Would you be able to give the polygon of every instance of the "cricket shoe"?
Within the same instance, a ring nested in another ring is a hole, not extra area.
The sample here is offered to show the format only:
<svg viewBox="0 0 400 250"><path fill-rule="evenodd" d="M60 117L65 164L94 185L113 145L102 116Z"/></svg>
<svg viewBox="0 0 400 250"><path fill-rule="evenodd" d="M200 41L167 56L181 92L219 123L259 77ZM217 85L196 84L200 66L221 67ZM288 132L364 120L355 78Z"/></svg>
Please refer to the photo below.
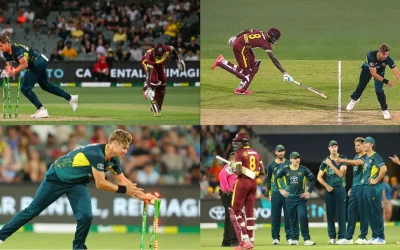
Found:
<svg viewBox="0 0 400 250"><path fill-rule="evenodd" d="M253 249L253 245L249 242L245 242L243 241L240 245L234 248L234 250L249 250Z"/></svg>
<svg viewBox="0 0 400 250"><path fill-rule="evenodd" d="M366 241L366 244L372 244L370 243L376 239L377 238L371 238L370 240Z"/></svg>
<svg viewBox="0 0 400 250"><path fill-rule="evenodd" d="M358 244L367 244L367 241L368 240L359 238L353 243Z"/></svg>
<svg viewBox="0 0 400 250"><path fill-rule="evenodd" d="M252 93L252 91L248 89L246 91L242 92L242 90L238 88L235 90L235 94L238 95L251 95Z"/></svg>
<svg viewBox="0 0 400 250"><path fill-rule="evenodd" d="M280 241L279 239L274 239L272 243L274 245L278 245Z"/></svg>
<svg viewBox="0 0 400 250"><path fill-rule="evenodd" d="M298 240L290 240L289 243L291 245L299 245Z"/></svg>
<svg viewBox="0 0 400 250"><path fill-rule="evenodd" d="M354 108L355 104L359 102L360 101L360 97L359 99L355 101L355 100L352 99L348 104L346 108L346 110L350 111L351 110Z"/></svg>
<svg viewBox="0 0 400 250"><path fill-rule="evenodd" d="M400 245L400 241L395 242L399 245Z"/></svg>
<svg viewBox="0 0 400 250"><path fill-rule="evenodd" d="M34 117L38 114L40 109L38 109L34 114L30 115L31 118L36 118Z"/></svg>
<svg viewBox="0 0 400 250"><path fill-rule="evenodd" d="M306 240L305 242L304 240L304 245L308 246L311 245L316 245L316 243L310 240Z"/></svg>
<svg viewBox="0 0 400 250"><path fill-rule="evenodd" d="M3 241L1 239L0 241L0 245L2 245Z"/></svg>
<svg viewBox="0 0 400 250"><path fill-rule="evenodd" d="M340 239L336 241L336 244L341 245L350 244L354 244L353 241L353 239L349 240L342 238L344 239Z"/></svg>
<svg viewBox="0 0 400 250"><path fill-rule="evenodd" d="M370 244L375 245L382 245L386 244L386 241L385 240L380 238L377 238L370 243Z"/></svg>
<svg viewBox="0 0 400 250"><path fill-rule="evenodd" d="M335 239L330 239L328 242L328 244L335 244L336 239L335 241Z"/></svg>
<svg viewBox="0 0 400 250"><path fill-rule="evenodd" d="M37 118L35 119L44 118L48 118L49 116L47 109L46 109L43 107L42 107L34 114L30 116L33 118Z"/></svg>
<svg viewBox="0 0 400 250"><path fill-rule="evenodd" d="M78 107L78 102L79 96L77 95L71 95L71 98L69 102L73 110L74 113L77 109Z"/></svg>
<svg viewBox="0 0 400 250"><path fill-rule="evenodd" d="M391 118L391 116L389 112L387 111L389 110L385 110L383 111L382 112L382 113L384 117L385 120L390 120Z"/></svg>
<svg viewBox="0 0 400 250"><path fill-rule="evenodd" d="M219 55L213 64L211 68L212 68L213 71L217 66L217 63L221 62L225 59L224 58L222 55Z"/></svg>

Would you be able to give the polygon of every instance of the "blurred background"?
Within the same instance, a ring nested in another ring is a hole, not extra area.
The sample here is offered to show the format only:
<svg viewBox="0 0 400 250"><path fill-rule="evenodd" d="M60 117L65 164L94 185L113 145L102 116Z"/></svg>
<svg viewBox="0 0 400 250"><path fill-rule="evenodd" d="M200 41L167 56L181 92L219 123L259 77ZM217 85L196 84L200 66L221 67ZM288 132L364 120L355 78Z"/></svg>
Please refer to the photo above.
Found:
<svg viewBox="0 0 400 250"><path fill-rule="evenodd" d="M59 0L0 1L0 34L7 34L15 42L24 44L36 49L47 56L52 61L74 60L81 61L93 61L100 55L106 56L109 62L114 61L139 61L144 52L156 43L161 42L176 47L184 60L199 60L200 53L199 30L200 0L174 0L168 1L158 0L154 1L134 0L117 0L113 1L101 0L92 1L74 0L63 1ZM77 53L72 53L72 49Z"/></svg>
<svg viewBox="0 0 400 250"><path fill-rule="evenodd" d="M159 222L160 245L167 249L198 249L199 241L199 192L200 170L200 126L95 126L39 125L37 126L8 126L0 127L0 228L11 219L14 214L28 206L32 200L38 187L50 165L59 157L78 147L93 143L107 143L109 134L115 129L120 128L130 132L133 138L127 153L121 160L124 173L129 179L147 192L159 192L161 196L160 223ZM88 240L88 247L115 249L139 248L139 233L141 229L143 205L141 201L124 195L97 190L93 178L87 186L91 195L92 210L94 218ZM17 233L7 241L3 247L23 249L31 248L32 244L41 249L69 248L76 226L74 217L67 198L63 196L20 230L21 234ZM148 207L147 231L151 232L154 211L152 206ZM176 246L175 242L183 237L188 241L188 245ZM53 236L54 246L47 241L47 233L57 233ZM119 233L118 236L103 236L97 233ZM105 177L113 183L113 175L108 172ZM127 233L136 233L136 240L130 236L123 236Z"/></svg>
<svg viewBox="0 0 400 250"><path fill-rule="evenodd" d="M384 198L384 217L386 222L395 221L400 221L400 186L398 182L400 175L400 166L393 163L388 157L395 154L400 155L400 128L392 126L295 126L201 126L201 168L200 195L202 200L201 223L206 227L214 227L223 222L224 209L219 209L222 205L219 194L219 173L225 165L214 157L218 154L228 160L232 147L231 143L237 132L242 131L249 133L251 137L250 146L259 152L266 168L275 158L274 150L277 144L285 145L286 151L285 158L289 159L289 154L295 150L301 154L301 164L307 167L317 176L320 164L329 155L328 144L330 140L336 140L339 145L339 152L352 159L356 153L354 149L354 139L359 136L364 137L371 136L375 138L377 151L383 158L388 168L387 176L383 179L386 192ZM316 186L308 203L309 209L309 218L311 222L321 222L326 221L324 200L325 188L317 182ZM264 224L270 223L270 209L271 205L267 197L265 181L265 176L261 176L257 178L258 186L256 208L257 223ZM353 175L352 168L348 167L346 178L346 191L350 189Z"/></svg>
<svg viewBox="0 0 400 250"><path fill-rule="evenodd" d="M40 183L45 173L52 163L59 157L78 147L93 143L107 143L109 134L118 127L131 132L133 139L126 156L121 161L125 175L133 182L144 185L164 184L169 185L175 184L182 185L195 185L199 183L200 174L199 169L200 159L199 132L196 126L185 126L181 127L173 126L138 127L132 126L87 126L79 125L77 126L8 126L0 128L0 152L1 156L0 183L18 183L25 182ZM107 173L106 177L112 177L111 173Z"/></svg>

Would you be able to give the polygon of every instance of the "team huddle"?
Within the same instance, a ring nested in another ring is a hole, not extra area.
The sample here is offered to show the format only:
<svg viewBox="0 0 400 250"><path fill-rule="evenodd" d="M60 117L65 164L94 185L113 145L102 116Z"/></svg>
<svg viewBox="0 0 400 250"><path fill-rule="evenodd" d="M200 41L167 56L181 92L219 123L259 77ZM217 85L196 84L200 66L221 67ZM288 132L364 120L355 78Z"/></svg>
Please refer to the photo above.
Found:
<svg viewBox="0 0 400 250"><path fill-rule="evenodd" d="M280 243L280 229L282 208L284 213L286 240L289 245L299 245L299 224L301 234L304 240L304 245L317 245L311 239L306 205L317 180L325 189L325 199L326 207L328 244L370 244L377 245L386 244L382 206L382 180L388 170L381 156L375 150L376 140L371 137L357 137L354 141L356 154L352 160L338 152L338 144L334 139L328 143L329 155L321 163L317 177L306 167L300 164L301 155L297 152L292 152L289 160L285 158L285 146L277 145L275 149L276 159L265 168L259 154L250 147L248 134L240 131L233 140L232 144L235 151L235 160L231 162L226 171L237 175L237 180L233 189L232 203L228 213L237 239L236 250L253 248L255 240L254 230L255 224L254 208L257 185L255 178L247 172L256 172L255 176L266 175L265 181L271 206L271 218L272 244L276 245ZM346 174L347 168L353 168L353 179L351 189L346 193ZM360 220L360 233L358 237L354 237L356 223L358 216ZM400 165L400 161L397 155L389 158L395 163ZM367 240L368 226L372 232L372 238ZM346 203L348 193L347 222L346 226ZM335 222L336 216L338 220L338 231L336 231Z"/></svg>

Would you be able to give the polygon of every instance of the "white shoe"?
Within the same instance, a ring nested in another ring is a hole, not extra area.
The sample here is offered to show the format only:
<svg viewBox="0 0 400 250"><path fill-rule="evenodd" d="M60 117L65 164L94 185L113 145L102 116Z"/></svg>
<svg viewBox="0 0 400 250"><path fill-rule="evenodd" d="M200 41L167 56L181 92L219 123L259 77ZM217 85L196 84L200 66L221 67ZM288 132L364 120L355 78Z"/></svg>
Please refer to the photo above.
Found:
<svg viewBox="0 0 400 250"><path fill-rule="evenodd" d="M348 111L352 110L354 107L356 103L360 101L360 99L356 100L355 102L355 100L351 100L348 104L346 108Z"/></svg>
<svg viewBox="0 0 400 250"><path fill-rule="evenodd" d="M39 118L48 118L49 116L47 109L46 110L43 106L42 108L40 108L34 117L34 118L38 119Z"/></svg>
<svg viewBox="0 0 400 250"><path fill-rule="evenodd" d="M79 96L77 95L71 95L71 98L69 102L72 107L73 111L75 112L77 110L78 106L78 102Z"/></svg>
<svg viewBox="0 0 400 250"><path fill-rule="evenodd" d="M307 245L305 246L310 245L316 245L316 243L310 240L306 240L305 242L304 240L304 245Z"/></svg>
<svg viewBox="0 0 400 250"><path fill-rule="evenodd" d="M272 243L274 245L278 245L280 241L278 240L280 239L274 239Z"/></svg>
<svg viewBox="0 0 400 250"><path fill-rule="evenodd" d="M386 244L386 241L385 240L380 238L377 238L370 243L370 244L375 245L382 245Z"/></svg>
<svg viewBox="0 0 400 250"><path fill-rule="evenodd" d="M34 114L30 115L31 118L36 118L34 117L38 114L40 109L38 109Z"/></svg>
<svg viewBox="0 0 400 250"><path fill-rule="evenodd" d="M340 239L336 241L336 244L341 245L350 244L354 244L353 241L353 239L349 240L342 238L344 239Z"/></svg>
<svg viewBox="0 0 400 250"><path fill-rule="evenodd" d="M288 239L287 241L287 245L288 243L290 245L292 240L290 239Z"/></svg>
<svg viewBox="0 0 400 250"><path fill-rule="evenodd" d="M353 243L357 244L367 244L367 240L365 239L359 239L361 238L357 239L358 240Z"/></svg>
<svg viewBox="0 0 400 250"><path fill-rule="evenodd" d="M371 238L371 239L366 241L366 244L372 244L370 243L376 239L377 238Z"/></svg>
<svg viewBox="0 0 400 250"><path fill-rule="evenodd" d="M335 241L335 239L330 239L328 242L328 244L335 244L336 239Z"/></svg>
<svg viewBox="0 0 400 250"><path fill-rule="evenodd" d="M390 120L391 118L391 116L389 112L387 111L389 110L384 110L386 111L382 111L382 113L384 117L385 120Z"/></svg>
<svg viewBox="0 0 400 250"><path fill-rule="evenodd" d="M290 245L299 245L298 240L291 240Z"/></svg>
<svg viewBox="0 0 400 250"><path fill-rule="evenodd" d="M0 239L0 246L3 242L2 239L1 241Z"/></svg>

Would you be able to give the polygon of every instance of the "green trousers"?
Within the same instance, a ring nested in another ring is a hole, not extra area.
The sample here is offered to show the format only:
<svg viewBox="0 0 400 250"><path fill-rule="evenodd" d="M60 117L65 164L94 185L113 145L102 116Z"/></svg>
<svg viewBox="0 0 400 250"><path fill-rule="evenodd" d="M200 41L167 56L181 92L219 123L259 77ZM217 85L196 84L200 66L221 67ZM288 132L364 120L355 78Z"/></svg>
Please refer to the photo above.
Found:
<svg viewBox="0 0 400 250"><path fill-rule="evenodd" d="M77 228L73 242L73 249L83 249L91 224L93 218L92 213L91 202L89 193L85 184L68 184L60 181L55 174L43 180L31 204L26 208L16 214L0 231L0 240L5 240L20 228L37 216L60 197L65 194L69 201L75 217L77 221Z"/></svg>
<svg viewBox="0 0 400 250"><path fill-rule="evenodd" d="M286 240L289 240L291 235L290 232L290 221L287 209L285 198L279 191L273 191L272 193L271 204L271 223L272 239L279 239L280 241L280 232L281 220L282 208L284 212L284 223L286 236Z"/></svg>
<svg viewBox="0 0 400 250"><path fill-rule="evenodd" d="M311 239L309 233L309 226L308 222L307 205L306 207L307 200L302 198L299 196L289 196L286 200L287 209L289 214L290 222L290 229L291 237L289 237L293 240L298 240L299 238L299 221L300 223L300 230L303 237L305 241Z"/></svg>
<svg viewBox="0 0 400 250"><path fill-rule="evenodd" d="M357 86L355 91L351 94L351 99L356 101L360 98L365 89L372 77L372 76L369 70L369 66L367 64L362 66L362 68L359 79L359 82ZM377 97L378 101L380 104L382 110L387 110L388 106L386 100L386 96L383 89L384 83L374 79L375 92ZM383 77L385 72L382 72L378 74Z"/></svg>
<svg viewBox="0 0 400 250"><path fill-rule="evenodd" d="M378 238L385 239L384 232L384 222L383 218L382 199L382 184L377 184L375 185L364 185L364 205L367 209L367 215L368 221L372 231L372 238Z"/></svg>
<svg viewBox="0 0 400 250"><path fill-rule="evenodd" d="M41 108L43 106L36 95L32 90L37 82L43 90L63 98L68 101L71 99L70 94L65 91L61 88L53 84L48 81L47 68L47 61L41 57L35 61L33 66L26 71L22 79L21 87L21 91L24 95L24 96L30 100L32 104L34 104L37 109Z"/></svg>
<svg viewBox="0 0 400 250"><path fill-rule="evenodd" d="M328 234L330 239L336 239L337 235L339 240L345 238L346 230L346 192L344 187L339 186L335 186L333 191L331 192L326 191L325 194L326 211L328 224ZM336 235L335 222L336 214L338 221L338 232Z"/></svg>
<svg viewBox="0 0 400 250"><path fill-rule="evenodd" d="M368 232L368 227L367 208L364 204L364 185L357 186L352 186L348 202L348 220L346 236L345 238L349 240L353 238L354 233L357 220L358 217L360 217L360 228L361 234L357 237L361 239L366 239Z"/></svg>

